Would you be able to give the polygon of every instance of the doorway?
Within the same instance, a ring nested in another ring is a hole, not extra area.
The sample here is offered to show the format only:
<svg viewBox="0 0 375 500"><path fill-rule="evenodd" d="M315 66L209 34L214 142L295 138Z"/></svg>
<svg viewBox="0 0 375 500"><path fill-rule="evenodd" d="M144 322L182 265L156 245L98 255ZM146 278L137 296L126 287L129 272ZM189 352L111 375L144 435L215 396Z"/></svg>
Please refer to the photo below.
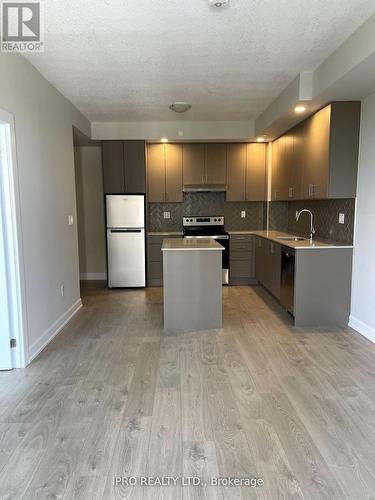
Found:
<svg viewBox="0 0 375 500"><path fill-rule="evenodd" d="M18 184L17 179L15 137L13 116L0 109L0 370L8 370L25 366L24 318L23 309L23 289L21 285L23 276L21 264L22 260L19 244L20 236L18 193Z"/></svg>

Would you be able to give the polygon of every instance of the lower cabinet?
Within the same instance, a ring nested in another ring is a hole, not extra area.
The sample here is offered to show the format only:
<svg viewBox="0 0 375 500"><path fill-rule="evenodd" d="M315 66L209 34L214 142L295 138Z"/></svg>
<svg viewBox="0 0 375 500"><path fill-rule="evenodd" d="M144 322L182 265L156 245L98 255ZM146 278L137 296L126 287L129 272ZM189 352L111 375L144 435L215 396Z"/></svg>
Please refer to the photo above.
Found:
<svg viewBox="0 0 375 500"><path fill-rule="evenodd" d="M163 286L163 262L162 251L161 251L163 240L167 238L179 238L183 237L178 235L158 234L148 235L147 244L147 286Z"/></svg>
<svg viewBox="0 0 375 500"><path fill-rule="evenodd" d="M253 236L239 233L230 235L230 285L236 285L251 284L255 282L254 267L254 241Z"/></svg>
<svg viewBox="0 0 375 500"><path fill-rule="evenodd" d="M268 291L278 299L280 299L280 289L281 267L281 245L260 237L256 237L255 246L255 277Z"/></svg>
<svg viewBox="0 0 375 500"><path fill-rule="evenodd" d="M294 285L294 326L299 327L347 326L349 320L351 297L352 248L317 248L295 250ZM280 294L282 266L282 246L265 238L254 236L255 251L255 279L266 288L280 302ZM287 271L285 266L284 275Z"/></svg>

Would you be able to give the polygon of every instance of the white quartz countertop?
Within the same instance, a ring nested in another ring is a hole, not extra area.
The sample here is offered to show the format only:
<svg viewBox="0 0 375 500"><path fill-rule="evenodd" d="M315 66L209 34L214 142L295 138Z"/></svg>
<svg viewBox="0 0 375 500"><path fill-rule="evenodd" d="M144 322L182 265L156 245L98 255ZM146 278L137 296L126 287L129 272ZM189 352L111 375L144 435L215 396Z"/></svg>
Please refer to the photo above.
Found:
<svg viewBox="0 0 375 500"><path fill-rule="evenodd" d="M287 233L276 231L253 231L252 233L253 235L262 237L287 247L295 249L332 249L332 248L336 249L341 248L352 249L354 245L349 245L337 242L325 240L317 239L313 239L313 242L311 244L309 239L297 240L286 240L282 238L289 237L291 238L295 235Z"/></svg>
<svg viewBox="0 0 375 500"><path fill-rule="evenodd" d="M167 238L163 240L162 251L196 251L194 250L203 251L223 251L225 248L216 241L212 239L178 239L174 238L169 239Z"/></svg>

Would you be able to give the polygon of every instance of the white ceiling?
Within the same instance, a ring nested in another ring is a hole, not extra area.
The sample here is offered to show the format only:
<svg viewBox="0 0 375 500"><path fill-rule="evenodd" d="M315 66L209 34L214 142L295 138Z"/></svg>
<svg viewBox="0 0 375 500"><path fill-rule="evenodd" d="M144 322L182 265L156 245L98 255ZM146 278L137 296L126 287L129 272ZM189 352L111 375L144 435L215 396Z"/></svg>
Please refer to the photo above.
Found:
<svg viewBox="0 0 375 500"><path fill-rule="evenodd" d="M39 71L84 113L91 121L228 120L244 120L256 117L286 86L299 72L312 70L325 59L358 27L375 11L374 0L233 0L226 10L214 10L208 6L208 0L47 0L45 4L45 53L25 55ZM192 103L193 109L179 116L167 108L175 100L185 100Z"/></svg>

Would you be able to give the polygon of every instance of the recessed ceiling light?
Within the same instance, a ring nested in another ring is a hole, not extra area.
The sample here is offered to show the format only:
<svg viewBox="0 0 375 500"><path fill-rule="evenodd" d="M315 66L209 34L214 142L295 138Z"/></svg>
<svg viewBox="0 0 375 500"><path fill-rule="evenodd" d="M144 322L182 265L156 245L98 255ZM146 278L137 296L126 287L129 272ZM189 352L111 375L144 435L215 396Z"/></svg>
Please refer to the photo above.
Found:
<svg viewBox="0 0 375 500"><path fill-rule="evenodd" d="M211 7L218 8L224 7L229 5L229 0L209 0L209 4Z"/></svg>
<svg viewBox="0 0 375 500"><path fill-rule="evenodd" d="M166 138L162 138L161 141L161 143L168 143L168 139Z"/></svg>
<svg viewBox="0 0 375 500"><path fill-rule="evenodd" d="M191 110L192 105L186 102L179 101L170 105L169 108L174 111L178 113L182 113L188 111L190 108Z"/></svg>
<svg viewBox="0 0 375 500"><path fill-rule="evenodd" d="M265 138L261 136L260 136L258 137L257 138L257 142L264 142L265 140Z"/></svg>
<svg viewBox="0 0 375 500"><path fill-rule="evenodd" d="M304 113L302 112L306 111L306 107L302 105L298 105L300 106L296 106L294 110L295 110L296 113Z"/></svg>

